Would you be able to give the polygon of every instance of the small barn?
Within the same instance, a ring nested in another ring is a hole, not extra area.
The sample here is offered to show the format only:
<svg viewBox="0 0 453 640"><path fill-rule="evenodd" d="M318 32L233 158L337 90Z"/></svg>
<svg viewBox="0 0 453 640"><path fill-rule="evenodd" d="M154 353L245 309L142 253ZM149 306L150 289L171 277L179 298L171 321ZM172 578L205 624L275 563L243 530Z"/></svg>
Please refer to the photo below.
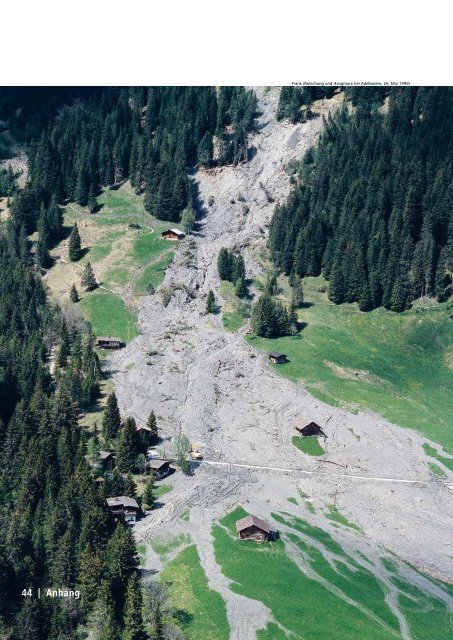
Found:
<svg viewBox="0 0 453 640"><path fill-rule="evenodd" d="M152 459L147 461L146 466L147 471L153 474L154 477L157 481L167 476L170 472L170 463L167 461L159 459Z"/></svg>
<svg viewBox="0 0 453 640"><path fill-rule="evenodd" d="M274 364L282 364L286 362L287 358L286 354L281 353L277 352L269 352L268 355L270 361Z"/></svg>
<svg viewBox="0 0 453 640"><path fill-rule="evenodd" d="M161 237L166 240L175 241L181 240L185 237L185 233L177 228L172 228L174 229L169 229L161 233Z"/></svg>
<svg viewBox="0 0 453 640"><path fill-rule="evenodd" d="M140 507L135 499L125 496L118 496L107 498L107 503L110 511L115 519L124 518L126 523L135 523L140 514Z"/></svg>
<svg viewBox="0 0 453 640"><path fill-rule="evenodd" d="M96 338L96 345L98 348L111 349L117 349L121 348L122 344L121 338L118 337L102 336Z"/></svg>
<svg viewBox="0 0 453 640"><path fill-rule="evenodd" d="M152 432L150 428L146 426L141 426L137 425L136 429L140 442L145 449L147 449L149 445L152 441L153 440L152 436Z"/></svg>
<svg viewBox="0 0 453 640"><path fill-rule="evenodd" d="M114 455L113 452L109 451L99 451L99 459L101 466L104 471L111 471L115 465Z"/></svg>
<svg viewBox="0 0 453 640"><path fill-rule="evenodd" d="M310 436L325 435L320 426L315 422L311 420L302 420L295 428L301 436Z"/></svg>
<svg viewBox="0 0 453 640"><path fill-rule="evenodd" d="M241 540L252 540L261 542L274 540L278 533L270 527L266 522L253 515L248 515L236 522L236 526L237 532Z"/></svg>

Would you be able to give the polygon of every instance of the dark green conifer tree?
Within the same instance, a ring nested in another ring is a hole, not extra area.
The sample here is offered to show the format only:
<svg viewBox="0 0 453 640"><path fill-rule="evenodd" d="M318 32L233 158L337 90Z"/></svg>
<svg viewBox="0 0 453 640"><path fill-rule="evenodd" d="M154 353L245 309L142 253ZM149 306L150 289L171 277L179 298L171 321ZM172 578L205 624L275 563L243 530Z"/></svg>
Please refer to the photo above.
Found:
<svg viewBox="0 0 453 640"><path fill-rule="evenodd" d="M116 396L115 392L113 391L108 396L102 422L104 437L108 440L112 440L116 438L121 428L121 418Z"/></svg>
<svg viewBox="0 0 453 640"><path fill-rule="evenodd" d="M220 250L217 263L218 273L221 280L230 280L231 276L231 267L228 250L223 247Z"/></svg>
<svg viewBox="0 0 453 640"><path fill-rule="evenodd" d="M145 486L143 497L143 504L147 510L153 510L155 498L154 493L154 478L151 473L150 476Z"/></svg>
<svg viewBox="0 0 453 640"><path fill-rule="evenodd" d="M292 297L296 308L302 308L304 301L304 295L302 282L301 278L296 276L292 285Z"/></svg>
<svg viewBox="0 0 453 640"><path fill-rule="evenodd" d="M146 425L150 430L150 437L152 442L155 443L157 442L159 438L159 434L157 422L157 419L155 415L153 409L149 414Z"/></svg>
<svg viewBox="0 0 453 640"><path fill-rule="evenodd" d="M247 287L245 281L243 277L240 277L236 282L235 287L235 291L236 295L240 298L245 298L248 296L248 292Z"/></svg>
<svg viewBox="0 0 453 640"><path fill-rule="evenodd" d="M83 615L86 616L92 609L98 596L98 589L100 584L102 567L102 561L98 553L92 549L87 543L80 553L78 573L77 586L80 590L81 596L80 605Z"/></svg>
<svg viewBox="0 0 453 640"><path fill-rule="evenodd" d="M79 295L76 287L74 283L73 283L70 290L70 301L73 303L77 303L79 300Z"/></svg>
<svg viewBox="0 0 453 640"><path fill-rule="evenodd" d="M78 261L81 256L81 240L80 235L78 229L77 223L74 223L74 225L69 238L69 246L68 253L70 261Z"/></svg>
<svg viewBox="0 0 453 640"><path fill-rule="evenodd" d="M135 420L131 417L127 417L119 436L117 451L117 466L119 470L124 473L132 473L135 467L136 459L138 452L138 440Z"/></svg>
<svg viewBox="0 0 453 640"><path fill-rule="evenodd" d="M212 290L209 290L208 296L207 297L206 308L206 312L209 313L216 313L217 309L217 306L214 294Z"/></svg>
<svg viewBox="0 0 453 640"><path fill-rule="evenodd" d="M49 234L47 226L45 217L45 213L43 212L39 219L38 226L38 240L36 244L36 262L41 268L46 269L51 265L51 258L49 252Z"/></svg>
<svg viewBox="0 0 453 640"><path fill-rule="evenodd" d="M87 262L82 275L81 282L82 286L86 287L86 290L90 291L94 289L98 286L95 275L90 262Z"/></svg>
<svg viewBox="0 0 453 640"><path fill-rule="evenodd" d="M142 598L139 580L137 573L133 573L130 577L128 583L126 597L124 621L123 640L145 640L146 637L144 632L142 616Z"/></svg>
<svg viewBox="0 0 453 640"><path fill-rule="evenodd" d="M197 159L199 164L209 167L212 161L213 153L212 137L210 133L206 132L198 145L197 150Z"/></svg>

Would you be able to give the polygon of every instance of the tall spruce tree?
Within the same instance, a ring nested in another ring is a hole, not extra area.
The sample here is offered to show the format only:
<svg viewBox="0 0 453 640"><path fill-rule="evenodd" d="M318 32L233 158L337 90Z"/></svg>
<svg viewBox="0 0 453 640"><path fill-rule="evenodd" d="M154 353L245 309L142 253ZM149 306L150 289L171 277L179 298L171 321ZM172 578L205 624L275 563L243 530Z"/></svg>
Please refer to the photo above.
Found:
<svg viewBox="0 0 453 640"><path fill-rule="evenodd" d="M154 506L155 497L154 492L154 478L152 474L151 474L145 486L143 494L143 504L148 510L152 510Z"/></svg>
<svg viewBox="0 0 453 640"><path fill-rule="evenodd" d="M121 418L116 395L114 391L108 396L102 422L104 437L108 440L114 440L117 436L121 427Z"/></svg>
<svg viewBox="0 0 453 640"><path fill-rule="evenodd" d="M78 228L77 223L74 223L69 239L69 243L68 254L70 261L78 261L81 256L81 240Z"/></svg>
<svg viewBox="0 0 453 640"><path fill-rule="evenodd" d="M152 442L154 443L158 441L159 437L159 433L158 429L157 420L153 410L149 414L146 425L150 430L150 437Z"/></svg>
<svg viewBox="0 0 453 640"><path fill-rule="evenodd" d="M142 616L142 597L138 574L134 572L130 577L128 583L126 597L124 621L123 640L147 640L144 632Z"/></svg>
<svg viewBox="0 0 453 640"><path fill-rule="evenodd" d="M82 275L81 282L82 286L86 287L86 290L90 291L94 289L98 286L95 275L90 262L87 262Z"/></svg>
<svg viewBox="0 0 453 640"><path fill-rule="evenodd" d="M117 455L117 466L119 470L124 473L132 473L135 467L138 450L138 439L136 425L134 418L128 417L125 421L118 438Z"/></svg>
<svg viewBox="0 0 453 640"><path fill-rule="evenodd" d="M69 295L71 303L77 303L79 300L79 295L76 287L74 283L73 283L70 290L70 295Z"/></svg>
<svg viewBox="0 0 453 640"><path fill-rule="evenodd" d="M217 306L214 294L212 290L209 290L207 298L206 307L206 312L209 313L216 313L217 309Z"/></svg>

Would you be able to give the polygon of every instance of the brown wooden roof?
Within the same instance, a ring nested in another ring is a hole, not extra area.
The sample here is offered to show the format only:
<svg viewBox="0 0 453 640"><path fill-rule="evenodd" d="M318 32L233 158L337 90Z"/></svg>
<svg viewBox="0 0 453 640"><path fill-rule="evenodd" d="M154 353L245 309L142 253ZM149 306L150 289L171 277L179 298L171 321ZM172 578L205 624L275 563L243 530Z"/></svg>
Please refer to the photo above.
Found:
<svg viewBox="0 0 453 640"><path fill-rule="evenodd" d="M156 459L152 459L147 462L147 467L157 470L161 469L164 466L169 464L169 462L164 460Z"/></svg>
<svg viewBox="0 0 453 640"><path fill-rule="evenodd" d="M313 425L317 427L321 428L319 424L314 421L314 420L306 418L301 418L297 423L295 427L297 430L301 430L308 426Z"/></svg>
<svg viewBox="0 0 453 640"><path fill-rule="evenodd" d="M248 515L241 519L236 522L236 528L238 533L252 526L255 526L260 529L269 534L272 530L266 522L257 517L253 515Z"/></svg>
<svg viewBox="0 0 453 640"><path fill-rule="evenodd" d="M107 498L107 503L110 508L119 507L126 507L133 508L139 510L139 506L136 500L132 498L125 496L118 496L114 497Z"/></svg>

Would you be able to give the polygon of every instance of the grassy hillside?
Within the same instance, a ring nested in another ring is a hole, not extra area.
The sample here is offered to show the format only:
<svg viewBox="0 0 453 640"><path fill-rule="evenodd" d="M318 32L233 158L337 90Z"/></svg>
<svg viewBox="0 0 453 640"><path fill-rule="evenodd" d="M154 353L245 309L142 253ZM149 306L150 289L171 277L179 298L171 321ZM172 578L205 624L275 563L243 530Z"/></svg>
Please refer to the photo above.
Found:
<svg viewBox="0 0 453 640"><path fill-rule="evenodd" d="M353 410L367 408L402 426L414 428L442 445L448 452L453 452L452 408L451 397L453 386L453 326L451 305L417 306L399 315L381 308L368 313L360 312L356 304L332 305L327 299L323 278L304 278L305 306L298 311L302 329L297 336L270 340L253 337L248 338L252 347L266 351L280 351L286 353L290 362L276 367L278 372L294 381L303 380L311 393L327 403Z"/></svg>
<svg viewBox="0 0 453 640"><path fill-rule="evenodd" d="M117 190L104 190L98 199L99 207L98 213L91 215L83 208L75 204L70 204L65 208L64 221L67 232L77 222L82 241L83 256L76 264L68 261L68 238L63 239L52 251L55 263L45 276L45 280L53 295L60 300L67 300L72 283L76 284L81 297L79 306L85 316L91 323L96 334L119 335L126 343L137 335L136 312L140 298L151 289L161 285L165 272L173 257L171 244L161 239L160 233L169 224L156 219L144 210L142 198L136 195L127 182ZM87 261L91 263L101 287L90 293L83 292L80 282L81 273Z"/></svg>
<svg viewBox="0 0 453 640"><path fill-rule="evenodd" d="M328 533L310 525L303 520L283 514L272 514L276 521L289 527L289 533L282 533L282 539L267 545L238 540L234 527L235 521L246 513L239 507L220 521L213 529L216 559L225 575L233 581L231 587L236 592L262 602L271 610L274 620L265 630L258 632L258 640L283 639L289 635L293 640L311 638L327 640L338 637L346 639L381 640L402 639L399 621L387 600L388 584L393 583L396 588L396 600L398 608L406 620L413 637L419 640L446 640L450 637L451 622L447 608L444 603L403 578L395 564L388 567L389 576L387 583L375 575L372 564L366 561L359 561L347 553ZM308 568L302 572L295 559ZM427 614L424 620L420 610Z"/></svg>
<svg viewBox="0 0 453 640"><path fill-rule="evenodd" d="M161 576L161 580L170 584L173 603L179 610L179 622L184 631L187 640L227 640L229 636L229 626L226 614L225 604L219 593L209 588L207 578L202 568L196 546L190 545L178 554L164 569Z"/></svg>

